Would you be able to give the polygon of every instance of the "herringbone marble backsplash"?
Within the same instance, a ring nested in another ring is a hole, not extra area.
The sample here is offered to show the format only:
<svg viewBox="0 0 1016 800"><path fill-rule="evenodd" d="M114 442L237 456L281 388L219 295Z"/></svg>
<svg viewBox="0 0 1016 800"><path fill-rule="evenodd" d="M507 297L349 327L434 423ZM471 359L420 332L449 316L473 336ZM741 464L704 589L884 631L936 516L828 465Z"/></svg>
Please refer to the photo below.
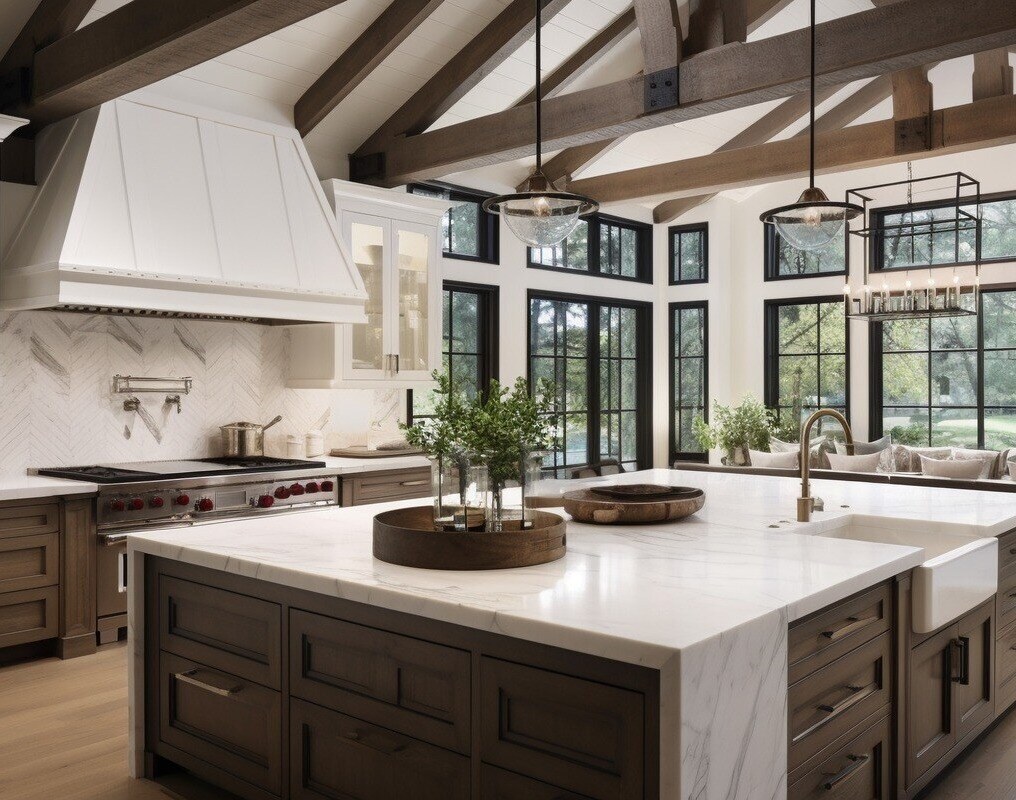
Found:
<svg viewBox="0 0 1016 800"><path fill-rule="evenodd" d="M364 444L371 418L398 406L394 397L363 390L294 390L284 387L290 334L285 328L239 323L121 317L40 311L0 313L0 476L25 474L26 468L218 455L220 424L240 420L265 422L281 412L284 421L267 432L266 450L272 455L284 455L287 433L304 434L315 427L325 431L328 447ZM182 399L182 414L165 404L163 394L140 394L142 409L137 413L123 410L124 395L112 395L112 376L118 374L140 376L193 377L193 390Z"/></svg>

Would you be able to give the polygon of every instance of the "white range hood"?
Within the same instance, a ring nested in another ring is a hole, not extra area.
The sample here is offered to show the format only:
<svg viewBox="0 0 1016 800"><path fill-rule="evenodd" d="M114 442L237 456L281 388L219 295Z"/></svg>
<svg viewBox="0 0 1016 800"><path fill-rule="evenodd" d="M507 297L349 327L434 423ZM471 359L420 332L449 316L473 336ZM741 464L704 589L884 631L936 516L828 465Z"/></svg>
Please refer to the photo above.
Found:
<svg viewBox="0 0 1016 800"><path fill-rule="evenodd" d="M185 105L116 100L44 129L37 139L38 190L23 221L16 225L3 257L0 275L0 309L58 308L102 312L247 319L262 322L364 322L365 290L345 244L339 240L333 215L297 130Z"/></svg>

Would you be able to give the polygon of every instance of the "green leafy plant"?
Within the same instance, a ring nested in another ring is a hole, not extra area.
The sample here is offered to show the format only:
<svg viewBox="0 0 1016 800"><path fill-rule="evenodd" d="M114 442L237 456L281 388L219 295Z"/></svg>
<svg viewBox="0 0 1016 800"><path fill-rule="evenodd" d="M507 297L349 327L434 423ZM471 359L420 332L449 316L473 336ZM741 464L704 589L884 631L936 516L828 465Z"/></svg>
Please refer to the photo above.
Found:
<svg viewBox="0 0 1016 800"><path fill-rule="evenodd" d="M468 428L471 409L467 399L459 392L454 390L448 373L435 370L431 376L438 385L433 391L434 399L434 412L432 416L411 426L400 422L400 428L405 434L405 438L410 446L420 449L428 455L438 459L462 453L465 432Z"/></svg>
<svg viewBox="0 0 1016 800"><path fill-rule="evenodd" d="M722 406L718 403L714 403L712 424L707 423L699 416L693 421L693 431L701 447L705 450L719 448L729 455L739 448L767 450L775 424L773 413L752 395L747 395L739 406L733 407Z"/></svg>

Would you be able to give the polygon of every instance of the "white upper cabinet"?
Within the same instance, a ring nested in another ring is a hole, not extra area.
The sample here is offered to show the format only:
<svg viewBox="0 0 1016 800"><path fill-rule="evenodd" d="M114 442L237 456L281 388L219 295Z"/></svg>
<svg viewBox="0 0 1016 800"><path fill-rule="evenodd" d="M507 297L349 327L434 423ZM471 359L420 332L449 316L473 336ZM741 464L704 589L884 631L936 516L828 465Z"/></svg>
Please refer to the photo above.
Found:
<svg viewBox="0 0 1016 800"><path fill-rule="evenodd" d="M441 365L441 332L440 223L450 203L396 190L385 190L337 180L324 181L325 193L335 210L340 238L345 242L367 292L366 323L345 325L309 325L293 327L288 386L292 388L330 388L339 386L370 388L414 388L431 384L430 373Z"/></svg>

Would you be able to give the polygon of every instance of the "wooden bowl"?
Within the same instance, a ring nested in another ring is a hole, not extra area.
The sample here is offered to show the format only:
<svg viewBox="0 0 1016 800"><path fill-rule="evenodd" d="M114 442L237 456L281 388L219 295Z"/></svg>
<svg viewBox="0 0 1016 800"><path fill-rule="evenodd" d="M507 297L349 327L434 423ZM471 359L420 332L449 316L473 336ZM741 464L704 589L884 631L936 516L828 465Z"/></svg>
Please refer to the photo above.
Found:
<svg viewBox="0 0 1016 800"><path fill-rule="evenodd" d="M627 524L656 523L681 519L695 513L703 507L705 500L704 492L699 489L688 489L684 487L672 487L676 490L671 494L648 499L612 499L597 491L585 489L568 492L563 495L563 507L576 521L600 524Z"/></svg>
<svg viewBox="0 0 1016 800"><path fill-rule="evenodd" d="M566 522L560 515L533 510L534 527L523 530L516 523L500 533L435 530L432 505L385 511L375 516L373 528L373 556L388 563L418 568L444 570L480 570L503 569L537 565L560 559L566 553Z"/></svg>

